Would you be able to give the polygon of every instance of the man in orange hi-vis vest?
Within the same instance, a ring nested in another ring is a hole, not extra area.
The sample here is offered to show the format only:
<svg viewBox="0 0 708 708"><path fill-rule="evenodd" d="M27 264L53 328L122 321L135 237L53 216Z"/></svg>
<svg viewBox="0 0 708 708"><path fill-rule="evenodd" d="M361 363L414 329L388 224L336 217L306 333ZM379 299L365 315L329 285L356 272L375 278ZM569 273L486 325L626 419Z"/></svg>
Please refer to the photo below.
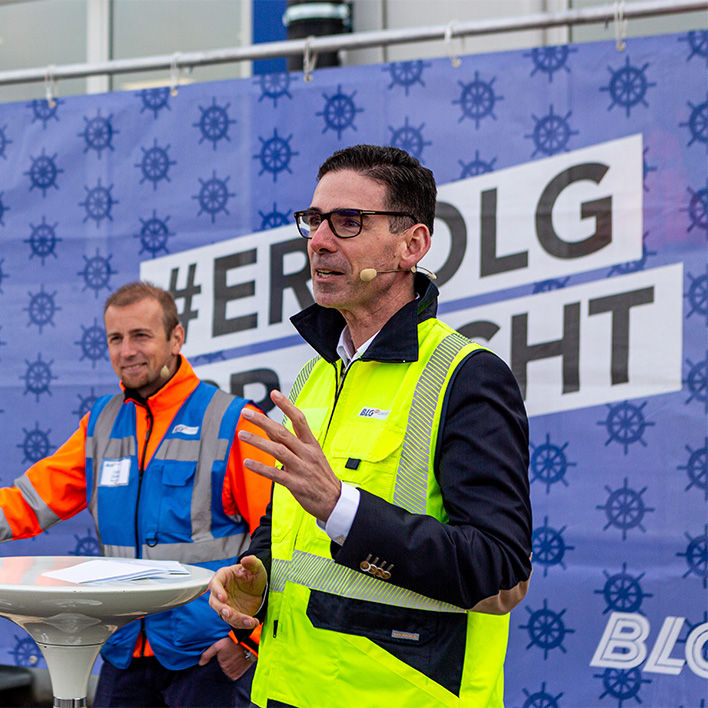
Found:
<svg viewBox="0 0 708 708"><path fill-rule="evenodd" d="M239 431L263 434L240 414L244 408L258 410L251 404L201 381L181 352L185 337L172 294L145 282L134 282L117 289L105 302L104 319L111 363L120 381L121 392L99 398L76 431L54 454L36 463L9 488L0 489L0 542L31 537L88 508L94 519L103 556L175 560L214 569L235 562L245 550L271 496L271 482L243 467L246 456L272 464L272 458L236 437ZM183 607L137 620L116 632L102 649L103 662L93 706L247 706L257 649L257 634L237 642L228 625L209 609L206 595Z"/></svg>

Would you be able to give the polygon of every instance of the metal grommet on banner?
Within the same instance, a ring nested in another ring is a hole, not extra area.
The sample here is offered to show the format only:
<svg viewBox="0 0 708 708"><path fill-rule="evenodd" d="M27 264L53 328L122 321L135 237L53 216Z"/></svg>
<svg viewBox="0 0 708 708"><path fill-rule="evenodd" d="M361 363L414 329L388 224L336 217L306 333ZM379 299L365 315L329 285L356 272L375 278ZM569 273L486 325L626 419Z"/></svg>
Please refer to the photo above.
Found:
<svg viewBox="0 0 708 708"><path fill-rule="evenodd" d="M459 68L462 62L453 50L452 42L453 26L457 24L457 20L453 20L448 25L445 32L444 39L448 49L448 55L453 68Z"/></svg>
<svg viewBox="0 0 708 708"><path fill-rule="evenodd" d="M170 67L170 95L174 97L178 95L178 91L180 76L180 69L178 63L180 52L175 52L172 57Z"/></svg>
<svg viewBox="0 0 708 708"><path fill-rule="evenodd" d="M625 50L626 46L625 40L627 32L627 20L624 14L625 4L625 0L615 0L614 5L614 21L616 45L617 50L621 52Z"/></svg>
<svg viewBox="0 0 708 708"><path fill-rule="evenodd" d="M314 71L317 59L317 55L311 51L311 43L314 38L314 35L310 35L305 39L305 43L303 61L304 81L309 83L312 79L312 72Z"/></svg>
<svg viewBox="0 0 708 708"><path fill-rule="evenodd" d="M55 65L52 64L47 67L45 74L45 94L48 106L52 110L56 105L55 97L56 93L56 86L57 86L54 74Z"/></svg>

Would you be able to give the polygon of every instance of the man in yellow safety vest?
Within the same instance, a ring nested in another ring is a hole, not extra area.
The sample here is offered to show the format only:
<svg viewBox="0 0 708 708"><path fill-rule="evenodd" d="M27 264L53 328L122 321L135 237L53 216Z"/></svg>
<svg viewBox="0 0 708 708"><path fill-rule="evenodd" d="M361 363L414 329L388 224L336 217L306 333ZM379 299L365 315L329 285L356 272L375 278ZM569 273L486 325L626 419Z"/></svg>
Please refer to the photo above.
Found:
<svg viewBox="0 0 708 708"><path fill-rule="evenodd" d="M510 610L524 598L530 577L531 521L528 475L528 424L521 396L510 369L492 353L466 339L436 318L438 289L417 265L430 248L437 191L432 173L406 152L390 147L359 145L336 152L322 165L310 208L294 213L300 234L307 239L315 303L292 318L293 324L318 354L299 373L288 400L276 390L271 397L285 417L283 426L256 412L242 413L267 434L267 440L244 431L239 437L273 456L281 463L276 468L245 459L246 467L275 481L272 503L241 562L219 570L212 581L210 604L237 630L250 630L262 619L264 624L252 700L257 706L338 707L501 706Z"/></svg>

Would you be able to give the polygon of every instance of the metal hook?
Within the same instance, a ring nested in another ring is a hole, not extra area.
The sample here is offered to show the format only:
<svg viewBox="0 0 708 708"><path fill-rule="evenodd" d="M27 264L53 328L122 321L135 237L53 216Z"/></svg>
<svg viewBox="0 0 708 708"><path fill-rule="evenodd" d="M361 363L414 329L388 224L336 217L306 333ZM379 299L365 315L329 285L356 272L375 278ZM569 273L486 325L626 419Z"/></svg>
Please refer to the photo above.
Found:
<svg viewBox="0 0 708 708"><path fill-rule="evenodd" d="M178 60L181 55L180 52L175 52L172 57L170 67L170 95L173 97L177 96L180 77L180 69L178 65Z"/></svg>
<svg viewBox="0 0 708 708"><path fill-rule="evenodd" d="M312 79L312 71L314 71L317 59L317 54L312 52L311 51L311 42L315 37L311 35L305 39L305 43L303 61L304 81L309 83Z"/></svg>
<svg viewBox="0 0 708 708"><path fill-rule="evenodd" d="M47 103L50 109L54 109L56 102L54 98L56 94L56 82L54 75L55 65L51 64L46 68L45 79L45 92Z"/></svg>
<svg viewBox="0 0 708 708"><path fill-rule="evenodd" d="M616 47L619 52L624 51L626 47L625 39L627 32L627 20L624 15L625 4L625 0L615 0L614 5L614 23L616 43Z"/></svg>
<svg viewBox="0 0 708 708"><path fill-rule="evenodd" d="M448 25L445 32L444 39L448 49L448 55L453 68L459 68L462 62L453 50L452 42L453 26L457 24L457 20L453 20Z"/></svg>

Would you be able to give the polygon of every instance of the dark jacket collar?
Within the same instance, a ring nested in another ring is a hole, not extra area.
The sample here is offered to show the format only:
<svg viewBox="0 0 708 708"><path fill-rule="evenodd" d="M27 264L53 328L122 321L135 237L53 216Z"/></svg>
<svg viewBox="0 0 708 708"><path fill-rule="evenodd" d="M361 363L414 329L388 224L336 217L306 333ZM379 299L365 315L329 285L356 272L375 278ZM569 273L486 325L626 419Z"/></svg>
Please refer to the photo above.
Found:
<svg viewBox="0 0 708 708"><path fill-rule="evenodd" d="M424 275L416 273L414 284L415 292L418 297L405 305L391 317L381 330L362 358L365 361L400 362L414 361L418 359L418 347L417 324L435 316L437 311L438 288ZM337 361L339 357L336 350L340 335L346 324L343 316L335 309L322 307L315 304L291 317L291 321L301 336L326 360L331 363Z"/></svg>

